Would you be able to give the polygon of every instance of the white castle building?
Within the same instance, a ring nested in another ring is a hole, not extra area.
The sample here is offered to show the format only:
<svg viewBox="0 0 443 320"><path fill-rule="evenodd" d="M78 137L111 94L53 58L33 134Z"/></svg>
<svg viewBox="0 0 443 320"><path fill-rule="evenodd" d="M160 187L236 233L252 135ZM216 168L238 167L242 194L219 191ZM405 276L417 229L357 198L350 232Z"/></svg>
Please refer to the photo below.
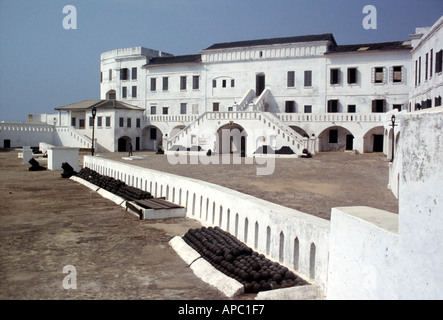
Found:
<svg viewBox="0 0 443 320"><path fill-rule="evenodd" d="M144 110L141 128L122 138L135 142L137 150L156 149L160 146L166 150L184 148L222 153L239 151L251 157L260 147L267 146L276 151L287 146L296 154L300 154L305 147L311 152L335 150L357 150L361 152L383 151L383 114L394 109L403 110L408 108L408 79L411 57L411 41L403 41L371 44L337 45L332 34L304 36L215 44L195 55L175 56L140 47L110 51L101 55L101 99L115 99L138 106ZM241 140L222 145L221 133L223 129L235 129L241 131ZM116 143L112 151L121 150Z"/></svg>
<svg viewBox="0 0 443 320"><path fill-rule="evenodd" d="M441 105L441 37L435 36L425 45L414 47L429 28L418 28L409 40L380 43L345 45L337 44L332 34L312 35L214 44L197 54L180 56L141 47L118 49L101 54L101 73L100 100L88 100L56 108L58 115L30 115L30 123L47 123L49 133L37 136L45 142L57 144L61 141L71 146L89 148L92 144L92 132L95 128L95 145L98 152L127 151L131 143L134 150L198 150L219 153L238 152L250 157L264 149L300 155L305 148L313 154L324 151L355 150L362 152L383 152L390 157L391 143L384 116L394 110L402 111ZM24 141L11 123L8 137L6 125L3 131L3 147L21 147ZM92 120L91 109L95 106L97 110L96 121ZM222 139L222 132L227 132L230 137ZM431 29L435 31L441 23L437 22ZM77 138L69 142L68 136Z"/></svg>

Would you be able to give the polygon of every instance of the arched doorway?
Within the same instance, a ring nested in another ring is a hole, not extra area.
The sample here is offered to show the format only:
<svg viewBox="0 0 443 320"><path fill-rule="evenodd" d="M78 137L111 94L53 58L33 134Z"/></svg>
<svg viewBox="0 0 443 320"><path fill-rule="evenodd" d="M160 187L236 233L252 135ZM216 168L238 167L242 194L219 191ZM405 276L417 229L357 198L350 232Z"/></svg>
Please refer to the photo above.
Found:
<svg viewBox="0 0 443 320"><path fill-rule="evenodd" d="M363 148L363 152L367 153L374 152L383 152L384 148L384 127L380 126L371 129L363 136L364 144ZM392 130L388 135L389 139L393 138L392 137ZM389 149L387 153L390 153ZM391 145L391 143L388 144Z"/></svg>
<svg viewBox="0 0 443 320"><path fill-rule="evenodd" d="M354 135L347 129L343 127L337 126L333 126L325 129L319 134L318 139L319 144L318 148L320 152L329 151L338 151L353 150L354 146Z"/></svg>
<svg viewBox="0 0 443 320"><path fill-rule="evenodd" d="M218 153L223 154L229 153L234 154L239 154L245 157L247 150L247 134L243 127L237 124L233 123L229 123L221 127L217 130L217 138L216 145L218 149Z"/></svg>
<svg viewBox="0 0 443 320"><path fill-rule="evenodd" d="M118 152L124 152L129 151L129 144L132 143L132 139L129 137L125 136L118 138Z"/></svg>
<svg viewBox="0 0 443 320"><path fill-rule="evenodd" d="M163 134L161 130L157 127L151 125L144 128L142 132L142 149L145 150L158 150L159 146L163 148L162 144Z"/></svg>

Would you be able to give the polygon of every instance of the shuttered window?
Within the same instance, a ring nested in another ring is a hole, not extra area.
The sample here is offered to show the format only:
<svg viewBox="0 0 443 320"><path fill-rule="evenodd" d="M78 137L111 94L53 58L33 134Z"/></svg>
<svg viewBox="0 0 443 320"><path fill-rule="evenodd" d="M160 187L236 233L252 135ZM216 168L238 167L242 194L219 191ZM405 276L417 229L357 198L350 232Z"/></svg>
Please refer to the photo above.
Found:
<svg viewBox="0 0 443 320"><path fill-rule="evenodd" d="M287 87L295 87L295 72L293 71L288 71L287 74Z"/></svg>
<svg viewBox="0 0 443 320"><path fill-rule="evenodd" d="M308 71L304 71L304 86L307 87L311 87L312 85L312 71L310 70L306 70Z"/></svg>
<svg viewBox="0 0 443 320"><path fill-rule="evenodd" d="M330 69L330 83L331 85L338 84L339 84L339 69L335 68L337 69Z"/></svg>
<svg viewBox="0 0 443 320"><path fill-rule="evenodd" d="M356 84L357 82L357 68L348 68L347 73L347 80L348 84Z"/></svg>

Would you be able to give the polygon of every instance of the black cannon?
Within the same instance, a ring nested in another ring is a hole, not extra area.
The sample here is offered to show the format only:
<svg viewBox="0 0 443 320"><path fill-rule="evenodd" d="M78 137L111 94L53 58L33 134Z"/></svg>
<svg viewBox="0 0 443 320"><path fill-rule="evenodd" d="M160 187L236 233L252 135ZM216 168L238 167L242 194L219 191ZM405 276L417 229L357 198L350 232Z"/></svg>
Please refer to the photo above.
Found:
<svg viewBox="0 0 443 320"><path fill-rule="evenodd" d="M61 164L61 166L64 171L61 175L63 179L64 178L69 178L74 175L77 175L77 173L69 163L65 162Z"/></svg>
<svg viewBox="0 0 443 320"><path fill-rule="evenodd" d="M40 165L38 161L33 158L32 158L27 162L32 165L31 166L29 169L29 171L43 171L47 169L47 168Z"/></svg>

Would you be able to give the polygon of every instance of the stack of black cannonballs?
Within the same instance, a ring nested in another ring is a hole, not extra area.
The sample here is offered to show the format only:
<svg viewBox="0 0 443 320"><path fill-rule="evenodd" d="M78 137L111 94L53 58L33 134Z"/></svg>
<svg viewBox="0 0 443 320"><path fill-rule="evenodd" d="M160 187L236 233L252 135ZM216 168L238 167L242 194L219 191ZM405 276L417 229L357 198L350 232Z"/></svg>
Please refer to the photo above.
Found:
<svg viewBox="0 0 443 320"><path fill-rule="evenodd" d="M77 175L79 177L95 185L121 197L128 201L149 199L154 197L150 193L131 186L126 185L123 181L115 179L111 177L101 175L95 171L88 168L82 168Z"/></svg>
<svg viewBox="0 0 443 320"><path fill-rule="evenodd" d="M304 280L297 276L287 268L279 264L268 259L262 254L257 253L230 234L217 227L204 227L197 229L190 229L183 237L184 241L217 269L227 275L235 279L244 285L245 293L255 293L268 290L303 285L308 284Z"/></svg>

